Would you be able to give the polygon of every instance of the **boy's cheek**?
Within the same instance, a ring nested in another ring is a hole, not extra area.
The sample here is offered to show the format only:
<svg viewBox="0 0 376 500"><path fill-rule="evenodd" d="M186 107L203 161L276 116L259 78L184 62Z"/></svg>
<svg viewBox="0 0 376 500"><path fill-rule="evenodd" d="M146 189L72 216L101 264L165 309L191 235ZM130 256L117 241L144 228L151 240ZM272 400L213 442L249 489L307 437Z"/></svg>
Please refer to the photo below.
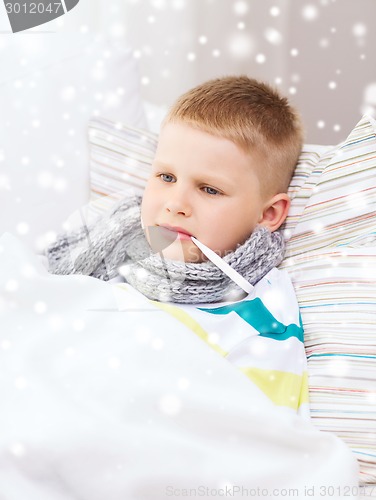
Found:
<svg viewBox="0 0 376 500"><path fill-rule="evenodd" d="M152 185L146 187L143 195L141 205L141 216L145 219L149 219L151 222L157 214L158 209L160 205L160 201L159 199L158 192L154 189Z"/></svg>

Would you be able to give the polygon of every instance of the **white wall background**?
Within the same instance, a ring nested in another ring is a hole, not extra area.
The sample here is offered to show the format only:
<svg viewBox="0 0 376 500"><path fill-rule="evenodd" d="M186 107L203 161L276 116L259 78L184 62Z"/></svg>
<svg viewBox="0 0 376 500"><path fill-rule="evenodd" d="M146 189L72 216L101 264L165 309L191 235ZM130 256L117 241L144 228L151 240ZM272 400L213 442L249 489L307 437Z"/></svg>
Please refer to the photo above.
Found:
<svg viewBox="0 0 376 500"><path fill-rule="evenodd" d="M168 105L181 93L196 84L209 78L226 74L242 73L261 78L280 87L300 109L306 129L306 142L325 144L336 143L344 138L365 111L374 113L376 108L376 31L373 27L376 19L376 0L110 0L80 0L79 4L67 15L38 29L61 31L84 31L105 33L132 47L134 56L139 62L143 96L152 103Z"/></svg>

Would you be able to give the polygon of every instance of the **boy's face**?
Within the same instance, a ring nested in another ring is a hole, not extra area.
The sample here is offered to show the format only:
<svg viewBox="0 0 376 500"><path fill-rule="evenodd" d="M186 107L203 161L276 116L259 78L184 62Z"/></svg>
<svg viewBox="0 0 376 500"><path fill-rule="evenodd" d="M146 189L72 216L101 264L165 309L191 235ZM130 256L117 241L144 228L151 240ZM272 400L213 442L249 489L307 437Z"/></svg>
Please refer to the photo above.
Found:
<svg viewBox="0 0 376 500"><path fill-rule="evenodd" d="M164 258L189 262L203 262L206 258L188 236L191 235L222 256L244 242L258 223L266 225L263 216L266 200L262 200L259 180L256 174L254 160L232 141L218 137L196 129L184 123L167 123L162 129L152 169L152 173L147 183L142 202L142 220L149 243L156 253L162 249Z"/></svg>

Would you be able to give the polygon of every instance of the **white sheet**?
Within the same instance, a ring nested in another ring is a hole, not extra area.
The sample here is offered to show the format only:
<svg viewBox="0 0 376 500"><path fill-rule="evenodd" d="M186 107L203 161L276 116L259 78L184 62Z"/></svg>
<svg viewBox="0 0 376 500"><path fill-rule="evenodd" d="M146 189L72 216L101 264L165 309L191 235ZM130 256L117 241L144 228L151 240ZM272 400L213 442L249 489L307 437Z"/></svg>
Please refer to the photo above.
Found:
<svg viewBox="0 0 376 500"><path fill-rule="evenodd" d="M15 237L6 232L0 239L1 328L0 339L0 500L158 500L183 497L220 498L357 498L357 463L348 448L333 435L321 433L308 422L294 415L288 415L276 407L239 371L172 317L153 305L137 292L130 294L129 308L119 310L115 285L84 276L50 276L37 258Z"/></svg>

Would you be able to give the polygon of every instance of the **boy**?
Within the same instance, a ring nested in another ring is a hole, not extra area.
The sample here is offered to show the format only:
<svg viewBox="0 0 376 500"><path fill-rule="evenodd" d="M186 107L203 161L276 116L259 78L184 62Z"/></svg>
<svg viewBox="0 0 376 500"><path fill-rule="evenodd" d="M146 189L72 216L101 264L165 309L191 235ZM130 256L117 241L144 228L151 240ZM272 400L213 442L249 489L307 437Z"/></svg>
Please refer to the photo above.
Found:
<svg viewBox="0 0 376 500"><path fill-rule="evenodd" d="M171 109L163 123L150 177L142 197L126 197L115 204L114 208L89 227L84 227L71 234L61 236L47 251L51 272L62 274L80 273L107 280L122 276L132 287L154 302L156 307L173 316L246 374L274 404L306 415L308 397L306 364L301 321L293 287L286 273L275 268L283 259L284 241L278 229L286 218L290 203L286 192L302 145L302 130L298 116L285 99L267 85L244 76L215 79L198 86L182 96Z"/></svg>
<svg viewBox="0 0 376 500"><path fill-rule="evenodd" d="M152 299L186 303L213 302L227 298L234 298L239 289L210 262L206 262L208 253L202 250L207 247L220 256L252 285L256 283L283 259L283 238L277 230L286 218L290 203L286 192L302 146L302 130L298 115L285 99L269 86L245 76L218 78L207 82L187 92L174 105L163 122L157 150L139 212L140 199L136 197L122 200L107 214L93 226L61 238L47 250L51 273L64 274L78 273L91 275L101 279L110 279L121 274L133 286Z"/></svg>

